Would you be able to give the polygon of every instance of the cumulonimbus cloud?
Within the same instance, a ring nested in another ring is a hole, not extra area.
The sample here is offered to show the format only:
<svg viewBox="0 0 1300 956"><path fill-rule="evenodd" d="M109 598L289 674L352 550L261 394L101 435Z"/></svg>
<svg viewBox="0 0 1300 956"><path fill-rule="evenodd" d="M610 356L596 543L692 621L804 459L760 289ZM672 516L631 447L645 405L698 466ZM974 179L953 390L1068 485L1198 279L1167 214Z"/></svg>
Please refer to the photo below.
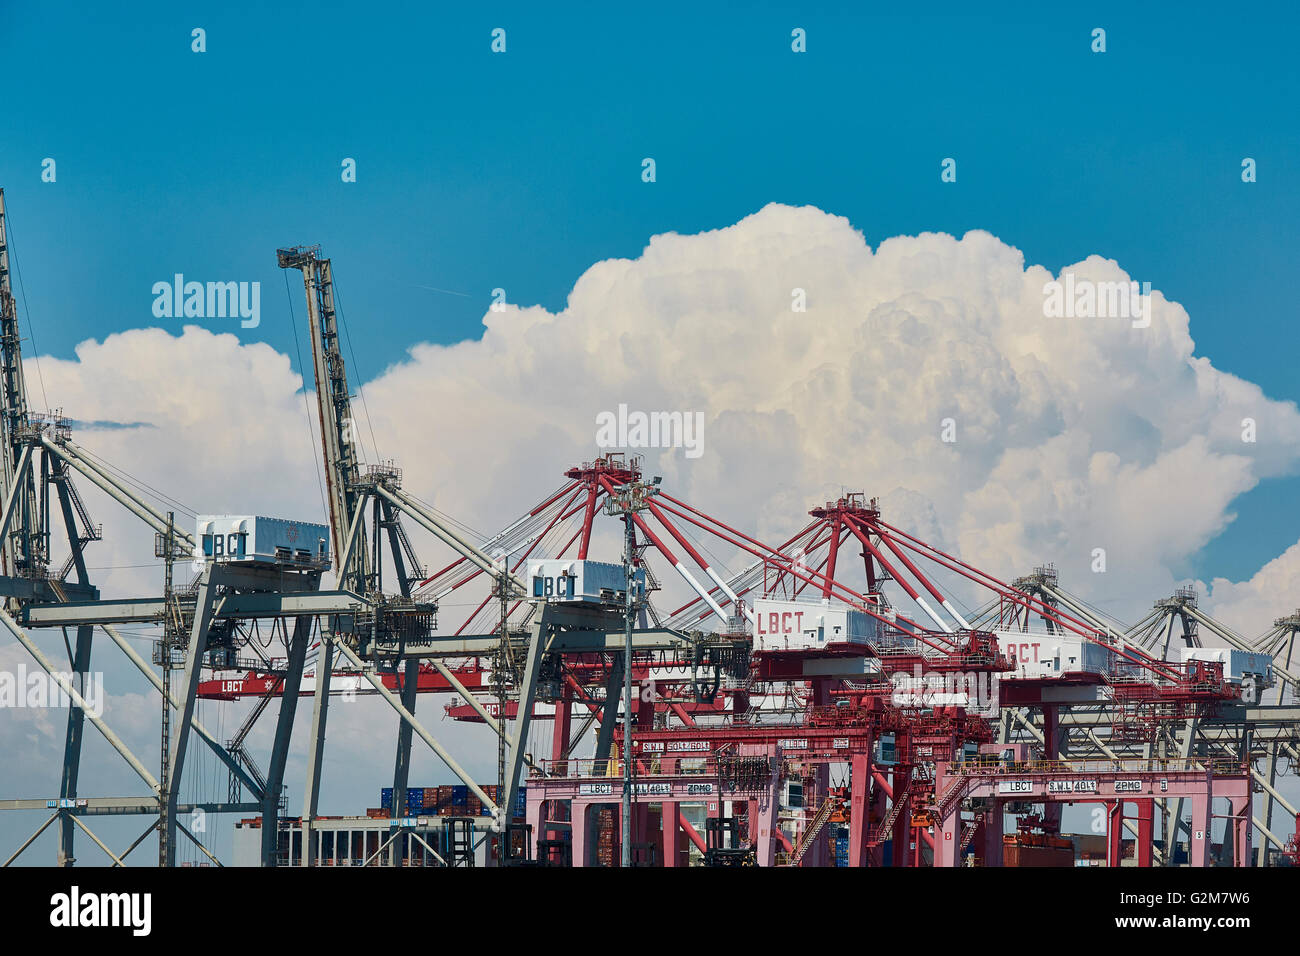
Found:
<svg viewBox="0 0 1300 956"><path fill-rule="evenodd" d="M1174 568L1212 540L1231 518L1231 502L1261 479L1294 471L1300 454L1300 412L1195 354L1188 314L1158 291L1150 294L1145 328L1125 318L1048 318L1044 309L1044 285L1069 273L1078 281L1130 282L1118 264L1094 255L1053 275L986 231L890 238L873 250L846 219L812 208L773 204L729 227L696 235L655 235L638 258L598 261L577 279L563 311L511 305L486 313L482 338L450 345L413 344L406 358L363 386L368 422L359 430L370 455L399 458L411 490L483 531L499 527L558 484L564 467L595 455L596 416L619 408L704 413L703 449L697 460L678 449L646 449L647 467L692 501L773 540L799 527L809 506L846 488L880 495L889 519L1002 576L1053 560L1070 589L1123 613L1173 587ZM46 386L75 416L154 423L152 430L88 430L82 441L202 510L270 508L305 516L320 513L320 495L299 379L284 354L191 326L177 336L155 329L129 331L81 345L75 361L42 360ZM1107 573L1094 573L1096 548L1105 550ZM1245 419L1253 421L1255 442L1242 441Z"/></svg>

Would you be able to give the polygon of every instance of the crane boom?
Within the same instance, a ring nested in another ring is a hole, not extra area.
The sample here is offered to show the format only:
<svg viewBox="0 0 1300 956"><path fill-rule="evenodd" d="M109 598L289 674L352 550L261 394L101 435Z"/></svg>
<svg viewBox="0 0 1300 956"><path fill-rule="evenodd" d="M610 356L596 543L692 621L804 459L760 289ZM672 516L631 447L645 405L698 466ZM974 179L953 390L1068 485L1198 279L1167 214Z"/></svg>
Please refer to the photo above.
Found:
<svg viewBox="0 0 1300 956"><path fill-rule="evenodd" d="M4 575L35 568L41 561L40 521L33 468L26 468L24 474L16 475L23 451L30 443L30 422L23 371L18 316L10 280L9 242L3 189L0 187L0 404L0 446L0 502L7 501L17 483L16 510L3 537L2 559Z"/></svg>
<svg viewBox="0 0 1300 956"><path fill-rule="evenodd" d="M329 514L335 560L340 561L347 552L347 540L351 520L360 497L357 487L360 476L360 460L353 436L354 428L344 360L339 349L330 259L319 257L319 246L299 246L276 250L280 268L301 270L305 286ZM351 565L355 570L339 585L346 587L364 586L371 578L371 560L364 532L355 543Z"/></svg>

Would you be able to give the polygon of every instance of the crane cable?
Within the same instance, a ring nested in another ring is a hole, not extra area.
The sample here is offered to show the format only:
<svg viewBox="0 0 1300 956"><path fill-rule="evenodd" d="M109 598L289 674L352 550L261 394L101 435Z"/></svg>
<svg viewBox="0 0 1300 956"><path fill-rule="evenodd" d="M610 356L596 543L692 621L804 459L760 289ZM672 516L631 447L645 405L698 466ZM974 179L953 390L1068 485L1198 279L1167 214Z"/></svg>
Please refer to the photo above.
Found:
<svg viewBox="0 0 1300 956"><path fill-rule="evenodd" d="M284 270L285 284L295 348L300 373L309 440L315 469L323 512L328 521L331 512L325 495L321 473L321 456L316 455L316 442L311 419L310 403L307 394L307 381L302 360L297 327L288 275L288 270Z"/></svg>

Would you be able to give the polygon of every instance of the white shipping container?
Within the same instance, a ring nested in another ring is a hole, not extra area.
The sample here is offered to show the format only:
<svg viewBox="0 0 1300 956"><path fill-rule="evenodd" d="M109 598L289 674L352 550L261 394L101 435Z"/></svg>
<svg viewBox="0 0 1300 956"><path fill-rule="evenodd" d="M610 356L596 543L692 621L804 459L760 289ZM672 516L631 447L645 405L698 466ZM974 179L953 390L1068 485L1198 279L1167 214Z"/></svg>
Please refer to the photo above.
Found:
<svg viewBox="0 0 1300 956"><path fill-rule="evenodd" d="M754 649L763 651L813 649L844 643L864 644L876 637L875 619L861 611L824 601L808 602L758 599L754 603Z"/></svg>
<svg viewBox="0 0 1300 956"><path fill-rule="evenodd" d="M1003 674L1003 679L1033 679L1052 678L1081 673L1100 674L1109 668L1113 653L1103 646L1077 636L1039 632L1009 631L994 631L1002 653L1015 664L1015 672Z"/></svg>
<svg viewBox="0 0 1300 956"><path fill-rule="evenodd" d="M1248 652L1233 648L1183 647L1181 651L1181 658L1184 663L1194 660L1223 663L1224 679L1232 683L1241 683L1245 675L1252 675L1258 679L1260 686L1273 686L1271 670L1272 657L1266 653Z"/></svg>

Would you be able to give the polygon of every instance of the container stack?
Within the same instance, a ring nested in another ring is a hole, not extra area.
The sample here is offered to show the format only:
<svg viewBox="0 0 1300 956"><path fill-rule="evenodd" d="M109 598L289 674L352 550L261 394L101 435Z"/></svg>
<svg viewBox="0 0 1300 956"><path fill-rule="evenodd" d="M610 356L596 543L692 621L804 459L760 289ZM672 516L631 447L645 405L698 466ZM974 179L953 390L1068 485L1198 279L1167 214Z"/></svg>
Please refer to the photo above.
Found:
<svg viewBox="0 0 1300 956"><path fill-rule="evenodd" d="M407 788L407 809L410 814L435 815L447 817L468 817L491 816L481 799L464 784L419 788ZM512 820L523 820L526 814L525 788L520 785L511 815ZM393 791L391 787L381 788L380 806L384 812L376 815L390 816L393 808ZM500 798L497 785L487 784L480 787L495 804Z"/></svg>

